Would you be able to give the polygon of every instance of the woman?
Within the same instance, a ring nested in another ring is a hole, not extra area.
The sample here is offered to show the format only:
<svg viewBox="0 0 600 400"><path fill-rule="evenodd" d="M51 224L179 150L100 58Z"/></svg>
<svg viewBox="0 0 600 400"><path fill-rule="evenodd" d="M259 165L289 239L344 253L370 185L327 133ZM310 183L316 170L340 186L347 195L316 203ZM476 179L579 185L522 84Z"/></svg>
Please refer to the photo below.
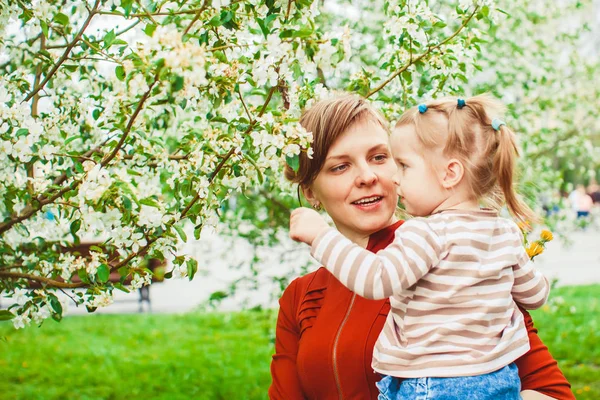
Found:
<svg viewBox="0 0 600 400"><path fill-rule="evenodd" d="M281 299L276 335L276 348L271 367L273 382L269 390L270 399L376 399L378 394L375 383L379 378L371 368L373 346L384 324L389 308L389 300L368 300L353 294L323 268L316 271L293 281L285 291ZM397 202L393 177L396 167L389 150L386 123L361 97L349 95L319 102L303 115L301 123L314 136L312 160L302 153L298 173L286 168L286 178L300 185L307 200L316 208L323 207L343 235L374 252L386 247L393 239L395 230L402 224L394 214ZM517 361L524 399L574 399L568 382L539 338L528 313L523 311L528 331L531 350Z"/></svg>

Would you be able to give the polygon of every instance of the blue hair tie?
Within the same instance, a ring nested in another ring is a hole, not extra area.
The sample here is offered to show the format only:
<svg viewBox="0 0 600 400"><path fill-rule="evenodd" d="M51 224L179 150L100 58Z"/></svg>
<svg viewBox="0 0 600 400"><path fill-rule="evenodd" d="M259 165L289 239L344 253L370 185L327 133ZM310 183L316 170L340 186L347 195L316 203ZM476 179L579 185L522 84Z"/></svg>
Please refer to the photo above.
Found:
<svg viewBox="0 0 600 400"><path fill-rule="evenodd" d="M496 119L493 119L491 124L493 129L497 131L500 129L500 126L505 125L506 127L506 123L503 121L499 119L495 118Z"/></svg>
<svg viewBox="0 0 600 400"><path fill-rule="evenodd" d="M458 98L457 103L457 105L458 109L462 109L466 104L465 100L460 98Z"/></svg>
<svg viewBox="0 0 600 400"><path fill-rule="evenodd" d="M419 103L418 108L419 112L422 114L426 112L428 108L426 104L424 103L420 104Z"/></svg>

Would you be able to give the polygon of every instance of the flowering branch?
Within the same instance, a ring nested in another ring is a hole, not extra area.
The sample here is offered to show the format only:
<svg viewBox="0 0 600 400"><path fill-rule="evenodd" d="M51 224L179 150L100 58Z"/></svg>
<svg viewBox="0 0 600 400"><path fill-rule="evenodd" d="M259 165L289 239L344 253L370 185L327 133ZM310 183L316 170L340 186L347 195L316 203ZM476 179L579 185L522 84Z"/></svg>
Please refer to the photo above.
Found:
<svg viewBox="0 0 600 400"><path fill-rule="evenodd" d="M412 65L424 58L429 54L447 43L456 37L468 24L474 16L478 10L478 6L475 6L474 10L469 16L452 35L447 38L433 47L429 47L427 51L417 57L413 59L411 54L411 60L404 66L395 72L379 86L369 92L365 97L369 98L370 97L382 89L400 74L408 69Z"/></svg>
<svg viewBox="0 0 600 400"><path fill-rule="evenodd" d="M16 224L28 219L44 207L45 205L50 204L68 192L75 189L82 181L81 177L80 179L76 179L67 186L48 198L43 194L37 197L34 202L26 207L23 211L22 215L13 218L6 222L0 223L0 235L7 231ZM114 158L124 143L131 129L145 102L148 98L154 86L158 81L158 71L155 79L141 98L125 129L119 142L113 151L101 161L102 167L106 167ZM94 149L87 152L92 154L98 150Z"/></svg>
<svg viewBox="0 0 600 400"><path fill-rule="evenodd" d="M59 60L58 60L50 71L39 85L33 89L31 93L23 100L28 101L40 91L53 76L59 68L68 58L71 51L80 39L84 32L87 28L91 21L93 17L98 11L100 0L96 0L92 10L90 12L82 27L75 37L67 47L65 51Z"/></svg>

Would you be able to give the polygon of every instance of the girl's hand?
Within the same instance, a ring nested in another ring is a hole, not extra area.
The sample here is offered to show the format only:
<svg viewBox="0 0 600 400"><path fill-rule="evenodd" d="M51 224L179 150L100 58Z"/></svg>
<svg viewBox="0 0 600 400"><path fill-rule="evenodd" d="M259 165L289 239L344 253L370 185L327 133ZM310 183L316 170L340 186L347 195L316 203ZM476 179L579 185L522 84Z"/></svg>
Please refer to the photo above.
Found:
<svg viewBox="0 0 600 400"><path fill-rule="evenodd" d="M301 207L292 211L290 219L290 238L296 241L305 243L311 245L314 240L321 232L329 227L329 226L321 215L317 212L309 208Z"/></svg>

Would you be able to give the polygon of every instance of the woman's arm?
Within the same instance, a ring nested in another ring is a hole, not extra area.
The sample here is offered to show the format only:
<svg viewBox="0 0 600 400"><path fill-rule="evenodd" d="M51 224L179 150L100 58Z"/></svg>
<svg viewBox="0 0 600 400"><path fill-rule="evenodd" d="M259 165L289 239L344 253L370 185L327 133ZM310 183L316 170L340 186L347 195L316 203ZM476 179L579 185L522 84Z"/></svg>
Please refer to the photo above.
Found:
<svg viewBox="0 0 600 400"><path fill-rule="evenodd" d="M523 396L524 399L549 398L561 400L574 400L575 398L571 390L571 386L559 368L557 363L539 337L530 315L527 311L521 309L523 314L528 333L530 344L530 350L524 355L515 361L518 367L521 380L521 387L523 391L528 397ZM548 396L549 397L533 397L531 391L535 391L536 394Z"/></svg>
<svg viewBox="0 0 600 400"><path fill-rule="evenodd" d="M296 281L293 281L284 292L279 302L280 306L276 328L276 332L275 353L272 358L271 369L272 383L268 393L271 400L304 400L304 395L301 388L297 372L296 363L296 358L298 350L299 336L299 327L296 320L295 313Z"/></svg>

